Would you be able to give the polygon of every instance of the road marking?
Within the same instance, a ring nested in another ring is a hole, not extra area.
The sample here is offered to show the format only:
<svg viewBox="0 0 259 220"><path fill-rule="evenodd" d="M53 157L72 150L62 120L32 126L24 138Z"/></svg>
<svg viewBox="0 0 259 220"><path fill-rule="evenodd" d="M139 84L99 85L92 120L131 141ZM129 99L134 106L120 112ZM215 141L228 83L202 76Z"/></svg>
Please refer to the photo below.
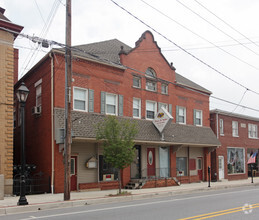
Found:
<svg viewBox="0 0 259 220"><path fill-rule="evenodd" d="M74 212L69 212L65 213L57 214L42 216L38 216L37 219L52 218L60 216L71 215L88 213L95 212L112 210L126 208L137 207L150 205L164 203L181 201L195 199L210 197L219 196L230 194L240 193L250 191L258 191L259 189L248 189L250 190L237 191L231 192L227 192L214 194L206 195L196 196L185 198L174 199L159 201L142 203L140 204L136 204L120 206L104 208L89 210ZM25 219L20 219L23 220L29 220L33 218L23 218ZM56 209L61 209L59 208L58 208Z"/></svg>
<svg viewBox="0 0 259 220"><path fill-rule="evenodd" d="M259 203L255 203L257 204L250 205L245 207L244 206L240 207L238 207L230 209L223 210L215 212L208 213L200 215L190 217L179 219L177 220L189 220L193 219L198 220L206 219L215 217L229 214L242 211L249 210L257 208L259 208Z"/></svg>

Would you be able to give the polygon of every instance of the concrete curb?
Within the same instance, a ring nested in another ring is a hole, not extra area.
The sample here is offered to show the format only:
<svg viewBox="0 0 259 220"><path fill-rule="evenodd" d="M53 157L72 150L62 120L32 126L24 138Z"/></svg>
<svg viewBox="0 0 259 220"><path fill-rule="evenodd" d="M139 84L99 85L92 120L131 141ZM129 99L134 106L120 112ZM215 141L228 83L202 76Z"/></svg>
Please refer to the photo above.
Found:
<svg viewBox="0 0 259 220"><path fill-rule="evenodd" d="M103 197L86 199L80 199L67 201L63 201L47 202L36 204L31 204L24 206L9 206L0 208L0 215L13 214L28 212L36 212L42 210L48 210L60 208L64 208L80 206L109 203L124 202L137 200L144 199L149 199L153 198L171 196L191 193L207 191L212 190L216 190L234 188L245 186L259 186L259 183L255 183L251 184L252 183L223 185L213 186L213 182L210 187L198 187L186 189L176 190L163 190L165 191L146 192L142 193L123 196L118 196L111 197L107 196Z"/></svg>

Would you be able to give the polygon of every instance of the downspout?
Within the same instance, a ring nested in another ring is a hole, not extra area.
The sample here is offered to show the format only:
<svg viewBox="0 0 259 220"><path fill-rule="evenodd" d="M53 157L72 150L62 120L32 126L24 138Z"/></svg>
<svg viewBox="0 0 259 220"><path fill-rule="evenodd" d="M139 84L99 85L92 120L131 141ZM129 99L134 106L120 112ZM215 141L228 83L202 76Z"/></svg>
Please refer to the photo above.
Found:
<svg viewBox="0 0 259 220"><path fill-rule="evenodd" d="M218 126L219 128L218 123L218 113L216 113L216 133L218 139L219 137L219 135Z"/></svg>
<svg viewBox="0 0 259 220"><path fill-rule="evenodd" d="M49 57L51 58L51 159L52 163L51 172L51 193L54 194L54 171L55 173L54 166L54 60L52 54L53 53L49 53Z"/></svg>

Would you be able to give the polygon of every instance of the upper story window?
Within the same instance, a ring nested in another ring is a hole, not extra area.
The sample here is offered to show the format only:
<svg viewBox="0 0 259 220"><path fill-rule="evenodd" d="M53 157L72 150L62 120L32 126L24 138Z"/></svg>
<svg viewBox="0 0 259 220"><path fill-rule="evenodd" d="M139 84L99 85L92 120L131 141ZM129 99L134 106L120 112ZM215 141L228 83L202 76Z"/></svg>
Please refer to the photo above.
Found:
<svg viewBox="0 0 259 220"><path fill-rule="evenodd" d="M42 82L42 79L38 80L34 85L34 86L36 89L36 107L37 107L41 106L42 102L42 84L41 86Z"/></svg>
<svg viewBox="0 0 259 220"><path fill-rule="evenodd" d="M156 91L157 89L157 83L153 81L149 80L146 80L146 90L152 91Z"/></svg>
<svg viewBox="0 0 259 220"><path fill-rule="evenodd" d="M162 109L160 108L162 107L166 109L168 112L168 104L164 103L158 103L158 110Z"/></svg>
<svg viewBox="0 0 259 220"><path fill-rule="evenodd" d="M182 124L186 124L186 109L185 107L177 106L176 107L176 122Z"/></svg>
<svg viewBox="0 0 259 220"><path fill-rule="evenodd" d="M141 88L141 78L136 76L133 76L133 87L136 88Z"/></svg>
<svg viewBox="0 0 259 220"><path fill-rule="evenodd" d="M157 103L153 101L146 101L146 119L154 119L156 112L157 107Z"/></svg>
<svg viewBox="0 0 259 220"><path fill-rule="evenodd" d="M219 122L219 127L220 135L224 135L224 123L223 119L220 119Z"/></svg>
<svg viewBox="0 0 259 220"><path fill-rule="evenodd" d="M87 111L87 89L77 88L74 87L73 100L73 106L74 110Z"/></svg>
<svg viewBox="0 0 259 220"><path fill-rule="evenodd" d="M117 103L117 95L115 94L111 94L107 93L106 96L106 114L115 115L119 114L117 112L118 101Z"/></svg>
<svg viewBox="0 0 259 220"><path fill-rule="evenodd" d="M200 110L194 110L194 125L198 126L202 126L202 111Z"/></svg>
<svg viewBox="0 0 259 220"><path fill-rule="evenodd" d="M258 126L255 124L248 124L248 137L251 138L256 138L254 139L258 138Z"/></svg>
<svg viewBox="0 0 259 220"><path fill-rule="evenodd" d="M146 76L154 78L156 78L156 73L154 69L150 67L148 69L147 67L146 73L145 71Z"/></svg>
<svg viewBox="0 0 259 220"><path fill-rule="evenodd" d="M161 93L164 94L168 94L168 85L166 84L161 84Z"/></svg>
<svg viewBox="0 0 259 220"><path fill-rule="evenodd" d="M133 98L133 117L136 118L141 118L141 99L135 98Z"/></svg>
<svg viewBox="0 0 259 220"><path fill-rule="evenodd" d="M238 122L236 121L232 121L232 136L234 137L238 137L239 133L238 135Z"/></svg>
<svg viewBox="0 0 259 220"><path fill-rule="evenodd" d="M123 116L123 95L114 94L110 93L107 93L102 91L101 94L101 112L102 114L115 115Z"/></svg>

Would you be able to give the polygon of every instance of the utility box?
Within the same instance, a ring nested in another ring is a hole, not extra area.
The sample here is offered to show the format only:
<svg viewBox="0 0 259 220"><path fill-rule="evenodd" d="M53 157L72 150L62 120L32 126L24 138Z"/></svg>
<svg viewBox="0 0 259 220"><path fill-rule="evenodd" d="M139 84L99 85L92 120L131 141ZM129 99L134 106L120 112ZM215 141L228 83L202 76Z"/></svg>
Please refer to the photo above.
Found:
<svg viewBox="0 0 259 220"><path fill-rule="evenodd" d="M4 200L4 175L2 174L0 174L0 200Z"/></svg>

